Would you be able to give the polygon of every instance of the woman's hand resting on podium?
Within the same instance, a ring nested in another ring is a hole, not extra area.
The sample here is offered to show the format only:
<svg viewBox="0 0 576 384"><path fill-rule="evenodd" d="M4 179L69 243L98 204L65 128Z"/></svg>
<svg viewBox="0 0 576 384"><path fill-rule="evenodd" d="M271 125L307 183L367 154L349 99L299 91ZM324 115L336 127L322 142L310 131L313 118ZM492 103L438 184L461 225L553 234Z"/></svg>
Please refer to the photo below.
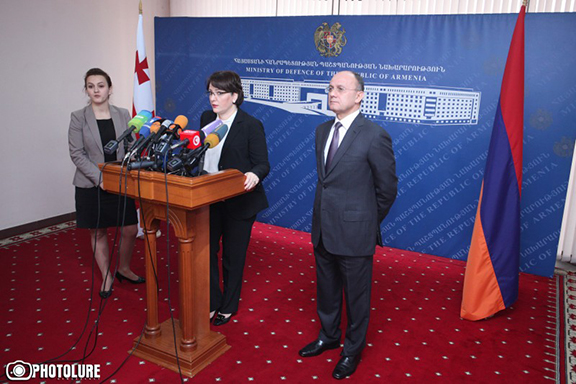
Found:
<svg viewBox="0 0 576 384"><path fill-rule="evenodd" d="M259 180L258 176L251 172L246 172L245 174L246 178L244 183L245 191L249 191L255 187L259 182Z"/></svg>

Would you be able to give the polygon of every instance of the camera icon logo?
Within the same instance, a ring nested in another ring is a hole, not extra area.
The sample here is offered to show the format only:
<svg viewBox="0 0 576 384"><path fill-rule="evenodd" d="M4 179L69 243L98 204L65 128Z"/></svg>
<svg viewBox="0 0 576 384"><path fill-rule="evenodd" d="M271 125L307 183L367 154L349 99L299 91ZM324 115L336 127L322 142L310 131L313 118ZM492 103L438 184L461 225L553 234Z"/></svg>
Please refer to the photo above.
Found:
<svg viewBox="0 0 576 384"><path fill-rule="evenodd" d="M17 360L7 364L6 369L6 375L9 380L18 381L23 381L28 380L32 377L33 373L32 364L25 362L21 360Z"/></svg>

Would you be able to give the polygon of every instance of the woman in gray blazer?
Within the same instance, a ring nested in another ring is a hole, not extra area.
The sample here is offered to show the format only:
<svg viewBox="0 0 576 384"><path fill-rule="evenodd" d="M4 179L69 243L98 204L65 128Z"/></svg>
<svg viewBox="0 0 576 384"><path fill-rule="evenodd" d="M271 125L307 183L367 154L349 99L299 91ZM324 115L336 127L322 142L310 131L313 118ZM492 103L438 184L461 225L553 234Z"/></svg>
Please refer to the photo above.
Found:
<svg viewBox="0 0 576 384"><path fill-rule="evenodd" d="M84 77L85 91L90 99L89 105L72 113L68 135L70 156L77 168L74 176L77 222L77 228L89 228L92 247L95 252L95 258L101 272L103 280L99 295L104 298L111 296L113 279L110 269L109 247L106 228L111 227L122 226L118 267L116 278L136 284L144 283L146 281L131 271L130 266L137 230L137 218L134 200L107 193L103 188L98 164L113 161L124 156L124 149L121 145L117 154L105 155L102 148L111 140L117 138L127 127L130 117L128 110L109 105L109 98L112 92L112 83L108 74L99 68L91 68ZM124 217L120 213L125 212Z"/></svg>

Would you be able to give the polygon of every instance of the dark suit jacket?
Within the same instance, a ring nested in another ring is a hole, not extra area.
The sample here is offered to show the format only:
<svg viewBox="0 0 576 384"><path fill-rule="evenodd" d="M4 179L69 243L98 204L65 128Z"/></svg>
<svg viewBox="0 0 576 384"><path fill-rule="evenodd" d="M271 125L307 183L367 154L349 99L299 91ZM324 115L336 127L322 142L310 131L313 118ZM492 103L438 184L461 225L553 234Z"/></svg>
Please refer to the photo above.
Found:
<svg viewBox="0 0 576 384"><path fill-rule="evenodd" d="M243 173L252 172L261 180L251 192L223 201L229 214L238 219L247 219L255 215L262 210L268 207L268 203L262 181L269 174L270 166L264 129L261 122L240 109L239 109L227 135L219 163L219 170L236 169ZM212 111L205 111L201 117L201 127L205 126L216 119L217 115Z"/></svg>
<svg viewBox="0 0 576 384"><path fill-rule="evenodd" d="M104 162L104 155L102 142L97 123L92 107L89 105L82 109L72 112L68 135L70 157L77 168L74 176L73 183L75 186L83 188L91 188L99 185L100 171L97 164ZM130 117L128 110L110 105L110 113L114 126L117 138L128 128ZM118 157L121 158L125 155L123 145L120 145L118 151Z"/></svg>
<svg viewBox="0 0 576 384"><path fill-rule="evenodd" d="M395 199L397 191L397 177L395 171L395 159L390 136L384 129L359 114L348 130L332 162L330 169L325 170L324 150L334 119L318 126L316 132L316 153L318 180L313 210L312 229L312 243L317 248L321 235L325 249L332 254L347 256L366 256L373 255L376 244L382 245L380 230L380 224L387 214Z"/></svg>

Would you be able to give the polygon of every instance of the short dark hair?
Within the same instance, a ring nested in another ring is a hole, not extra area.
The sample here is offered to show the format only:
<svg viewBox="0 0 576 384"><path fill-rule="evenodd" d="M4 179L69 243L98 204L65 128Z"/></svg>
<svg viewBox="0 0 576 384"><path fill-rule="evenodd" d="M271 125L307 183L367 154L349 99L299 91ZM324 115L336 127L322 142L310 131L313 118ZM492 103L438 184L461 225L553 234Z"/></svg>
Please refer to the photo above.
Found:
<svg viewBox="0 0 576 384"><path fill-rule="evenodd" d="M112 87L112 82L110 77L106 72L99 68L90 68L86 73L84 79L84 86L86 89L87 78L90 76L98 75L103 76L106 80L109 87Z"/></svg>
<svg viewBox="0 0 576 384"><path fill-rule="evenodd" d="M210 75L206 82L206 88L208 91L210 84L215 88L220 89L224 91L238 94L238 97L235 103L238 108L241 105L244 99L243 89L240 77L238 74L232 71L218 71Z"/></svg>
<svg viewBox="0 0 576 384"><path fill-rule="evenodd" d="M352 75L353 74L357 81L359 85L360 89L358 90L363 91L364 91L364 81L361 75L355 72L351 71Z"/></svg>

